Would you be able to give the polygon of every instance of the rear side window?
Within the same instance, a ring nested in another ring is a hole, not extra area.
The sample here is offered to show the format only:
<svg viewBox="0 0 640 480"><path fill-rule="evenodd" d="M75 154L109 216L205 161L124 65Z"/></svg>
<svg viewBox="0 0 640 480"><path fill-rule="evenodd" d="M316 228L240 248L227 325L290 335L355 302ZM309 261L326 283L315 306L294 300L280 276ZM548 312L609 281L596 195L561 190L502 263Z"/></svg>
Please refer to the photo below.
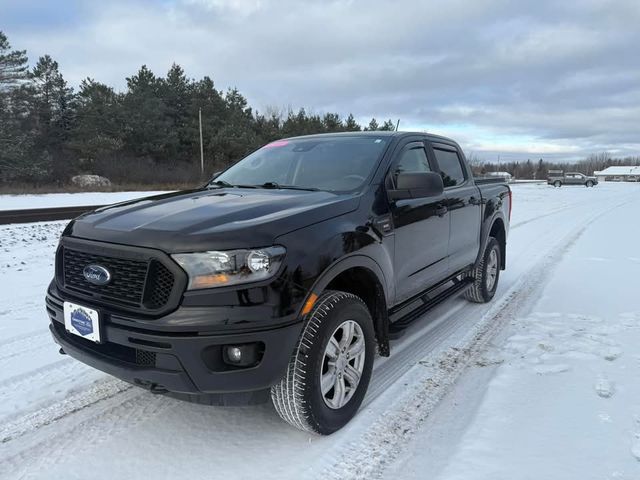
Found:
<svg viewBox="0 0 640 480"><path fill-rule="evenodd" d="M464 172L459 157L455 151L441 149L434 147L434 153L437 161L440 168L445 188L459 185L463 183L465 179Z"/></svg>

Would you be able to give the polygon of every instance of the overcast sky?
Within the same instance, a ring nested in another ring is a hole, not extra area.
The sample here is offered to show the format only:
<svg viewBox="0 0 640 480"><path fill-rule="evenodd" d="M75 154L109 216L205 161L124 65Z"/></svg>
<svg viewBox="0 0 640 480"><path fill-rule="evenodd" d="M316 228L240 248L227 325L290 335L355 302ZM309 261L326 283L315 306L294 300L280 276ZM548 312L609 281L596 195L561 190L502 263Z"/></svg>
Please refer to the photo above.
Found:
<svg viewBox="0 0 640 480"><path fill-rule="evenodd" d="M163 76L174 61L182 66L190 77L211 76L219 89L236 86L256 109L302 107L315 112L354 113L362 124L371 118L401 120L401 130L421 130L453 136L470 152L486 159L574 159L605 150L615 155L640 155L640 0L602 1L591 0L551 1L459 0L398 2L390 0L338 1L247 0L81 1L0 0L0 25L15 48L27 49L31 64L46 52L58 61L65 77L74 88L87 75L123 91L126 79L143 64Z"/></svg>

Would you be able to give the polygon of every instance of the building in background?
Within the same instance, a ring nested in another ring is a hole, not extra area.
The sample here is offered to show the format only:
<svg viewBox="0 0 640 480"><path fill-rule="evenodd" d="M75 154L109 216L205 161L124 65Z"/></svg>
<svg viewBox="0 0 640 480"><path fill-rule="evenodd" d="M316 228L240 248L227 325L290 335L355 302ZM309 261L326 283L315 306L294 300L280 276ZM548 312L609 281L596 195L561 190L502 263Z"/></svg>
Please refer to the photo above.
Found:
<svg viewBox="0 0 640 480"><path fill-rule="evenodd" d="M609 181L626 182L636 182L640 181L640 166L611 166L601 171L595 171L594 175L599 182Z"/></svg>

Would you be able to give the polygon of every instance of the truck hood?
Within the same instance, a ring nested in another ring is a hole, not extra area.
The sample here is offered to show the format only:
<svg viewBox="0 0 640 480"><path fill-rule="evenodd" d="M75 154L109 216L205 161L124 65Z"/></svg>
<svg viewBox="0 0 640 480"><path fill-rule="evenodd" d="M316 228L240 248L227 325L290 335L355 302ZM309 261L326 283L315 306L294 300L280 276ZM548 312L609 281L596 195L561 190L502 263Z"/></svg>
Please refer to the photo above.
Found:
<svg viewBox="0 0 640 480"><path fill-rule="evenodd" d="M279 236L315 223L353 211L358 207L359 197L353 195L324 192L235 188L204 189L154 196L104 207L82 215L70 223L64 234L80 238L136 246L155 248L171 253L225 249L260 247L272 245Z"/></svg>

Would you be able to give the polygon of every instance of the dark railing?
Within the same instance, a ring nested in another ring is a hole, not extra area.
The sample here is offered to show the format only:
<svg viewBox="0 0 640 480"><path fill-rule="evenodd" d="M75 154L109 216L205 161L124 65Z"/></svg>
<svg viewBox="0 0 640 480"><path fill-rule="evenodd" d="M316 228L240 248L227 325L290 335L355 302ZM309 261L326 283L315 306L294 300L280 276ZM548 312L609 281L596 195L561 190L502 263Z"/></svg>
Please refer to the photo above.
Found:
<svg viewBox="0 0 640 480"><path fill-rule="evenodd" d="M26 223L48 221L63 220L75 218L83 213L99 208L102 205L93 205L89 206L79 206L61 207L14 210L0 210L0 224Z"/></svg>

